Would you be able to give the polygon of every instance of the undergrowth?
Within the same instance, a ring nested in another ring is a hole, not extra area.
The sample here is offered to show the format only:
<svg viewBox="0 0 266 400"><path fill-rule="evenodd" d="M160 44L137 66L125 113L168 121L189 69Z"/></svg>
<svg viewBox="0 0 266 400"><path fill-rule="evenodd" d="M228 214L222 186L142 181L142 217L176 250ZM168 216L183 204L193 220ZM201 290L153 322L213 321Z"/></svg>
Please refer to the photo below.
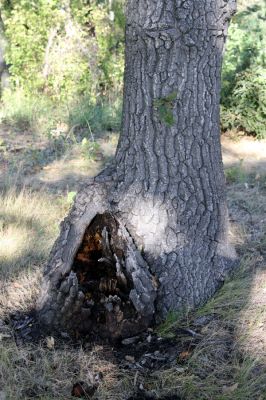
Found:
<svg viewBox="0 0 266 400"><path fill-rule="evenodd" d="M50 98L43 94L38 95L25 93L22 89L14 91L6 90L1 101L0 122L19 131L27 131L32 134L39 135L44 135L49 137L64 124L66 132L77 133L87 131L91 131L96 134L105 131L117 131L120 129L121 117L121 99L111 100L103 100L97 103L86 97L82 97L77 101L70 103L61 103L55 102Z"/></svg>

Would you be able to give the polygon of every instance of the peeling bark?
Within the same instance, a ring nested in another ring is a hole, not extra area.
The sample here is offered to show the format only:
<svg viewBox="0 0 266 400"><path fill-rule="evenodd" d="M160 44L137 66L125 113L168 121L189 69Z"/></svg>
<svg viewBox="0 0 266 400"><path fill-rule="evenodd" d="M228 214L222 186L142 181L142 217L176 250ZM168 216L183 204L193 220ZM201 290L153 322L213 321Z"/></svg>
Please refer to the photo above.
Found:
<svg viewBox="0 0 266 400"><path fill-rule="evenodd" d="M40 318L49 326L81 327L85 319L80 312L82 302L77 275L73 269L73 264L87 229L97 215L110 215L119 230L114 231L110 222L106 228L114 241L112 254L116 253L115 248L123 249L118 261L125 264L125 270L132 280L130 300L140 321L147 325L155 312L158 319L164 318L170 310L186 310L203 304L221 285L227 275L236 263L236 254L228 239L228 221L221 151L219 121L220 79L223 49L230 17L234 11L235 2L222 0L211 1L203 0L129 0L127 6L125 80L122 130L114 162L79 193L71 213L62 225L60 235L54 246L45 274L41 298L39 302ZM125 330L120 325L114 336L126 336ZM157 292L155 288L155 280L159 283Z"/></svg>

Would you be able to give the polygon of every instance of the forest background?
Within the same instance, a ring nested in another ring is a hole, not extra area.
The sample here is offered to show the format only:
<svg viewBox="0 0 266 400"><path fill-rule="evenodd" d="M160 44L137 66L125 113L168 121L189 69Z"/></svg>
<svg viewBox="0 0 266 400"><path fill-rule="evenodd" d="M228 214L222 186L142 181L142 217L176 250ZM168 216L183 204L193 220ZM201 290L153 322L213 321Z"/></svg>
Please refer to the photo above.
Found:
<svg viewBox="0 0 266 400"><path fill-rule="evenodd" d="M65 123L76 133L83 130L80 140L85 137L89 126L94 133L106 130L118 131L120 125L122 101L124 57L124 0L41 0L37 2L33 0L0 0L2 39L5 43L4 57L10 74L8 90L2 91L0 121L16 126L26 127L35 132L44 134L49 137L59 124ZM266 138L265 118L266 112L266 79L265 75L266 53L266 3L262 0L249 2L241 0L238 3L238 11L230 26L223 67L221 105L221 126L223 131L230 129L242 130L259 138Z"/></svg>

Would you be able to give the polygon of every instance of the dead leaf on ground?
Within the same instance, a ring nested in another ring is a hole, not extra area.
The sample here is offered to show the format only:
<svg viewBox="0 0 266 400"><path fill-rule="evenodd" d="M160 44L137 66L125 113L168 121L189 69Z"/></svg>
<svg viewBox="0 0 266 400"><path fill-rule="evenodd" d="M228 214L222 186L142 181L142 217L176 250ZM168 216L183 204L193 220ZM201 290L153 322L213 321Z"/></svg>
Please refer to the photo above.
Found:
<svg viewBox="0 0 266 400"><path fill-rule="evenodd" d="M180 353L179 358L180 360L184 361L188 359L192 353L190 352L192 351L187 351L189 350L185 351L184 351Z"/></svg>
<svg viewBox="0 0 266 400"><path fill-rule="evenodd" d="M127 355L125 356L125 360L131 362L135 362L135 358L133 356Z"/></svg>
<svg viewBox="0 0 266 400"><path fill-rule="evenodd" d="M78 381L80 382L76 382L73 386L71 394L73 397L89 399L91 398L97 389L98 386L96 385L88 385L86 382L82 381Z"/></svg>
<svg viewBox="0 0 266 400"><path fill-rule="evenodd" d="M46 337L46 344L47 348L51 350L54 349L55 345L55 340L52 336L50 337Z"/></svg>
<svg viewBox="0 0 266 400"><path fill-rule="evenodd" d="M239 384L237 383L234 384L230 386L224 386L222 389L222 390L224 394L228 394L233 392L237 389Z"/></svg>

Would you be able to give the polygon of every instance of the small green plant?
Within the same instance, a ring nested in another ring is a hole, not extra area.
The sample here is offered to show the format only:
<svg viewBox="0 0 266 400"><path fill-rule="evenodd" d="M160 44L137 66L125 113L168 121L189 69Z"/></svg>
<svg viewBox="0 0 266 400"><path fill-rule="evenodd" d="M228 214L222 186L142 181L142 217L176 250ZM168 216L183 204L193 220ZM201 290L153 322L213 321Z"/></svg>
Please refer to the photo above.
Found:
<svg viewBox="0 0 266 400"><path fill-rule="evenodd" d="M95 133L100 133L104 131L119 131L121 123L122 103L120 97L112 102L106 101L96 103L89 97L81 97L77 103L70 109L69 116L69 126L77 126L80 128L87 128L89 123L91 130Z"/></svg>
<svg viewBox="0 0 266 400"><path fill-rule="evenodd" d="M72 205L76 196L77 192L75 191L71 191L67 193L67 200L66 198L67 204Z"/></svg>
<svg viewBox="0 0 266 400"><path fill-rule="evenodd" d="M167 97L155 99L153 103L155 110L158 112L160 120L164 122L166 125L171 126L174 124L174 118L173 113L174 103L177 97L177 92L172 92L172 93L167 96Z"/></svg>
<svg viewBox="0 0 266 400"><path fill-rule="evenodd" d="M160 336L170 338L175 336L174 331L173 333L174 328L178 326L179 322L184 318L184 314L181 312L178 313L178 312L171 311L167 316L166 320L161 324L158 326L157 331Z"/></svg>
<svg viewBox="0 0 266 400"><path fill-rule="evenodd" d="M89 160L95 160L96 154L99 149L99 143L96 142L92 140L86 139L88 138L83 138L81 144L81 150L83 157Z"/></svg>

